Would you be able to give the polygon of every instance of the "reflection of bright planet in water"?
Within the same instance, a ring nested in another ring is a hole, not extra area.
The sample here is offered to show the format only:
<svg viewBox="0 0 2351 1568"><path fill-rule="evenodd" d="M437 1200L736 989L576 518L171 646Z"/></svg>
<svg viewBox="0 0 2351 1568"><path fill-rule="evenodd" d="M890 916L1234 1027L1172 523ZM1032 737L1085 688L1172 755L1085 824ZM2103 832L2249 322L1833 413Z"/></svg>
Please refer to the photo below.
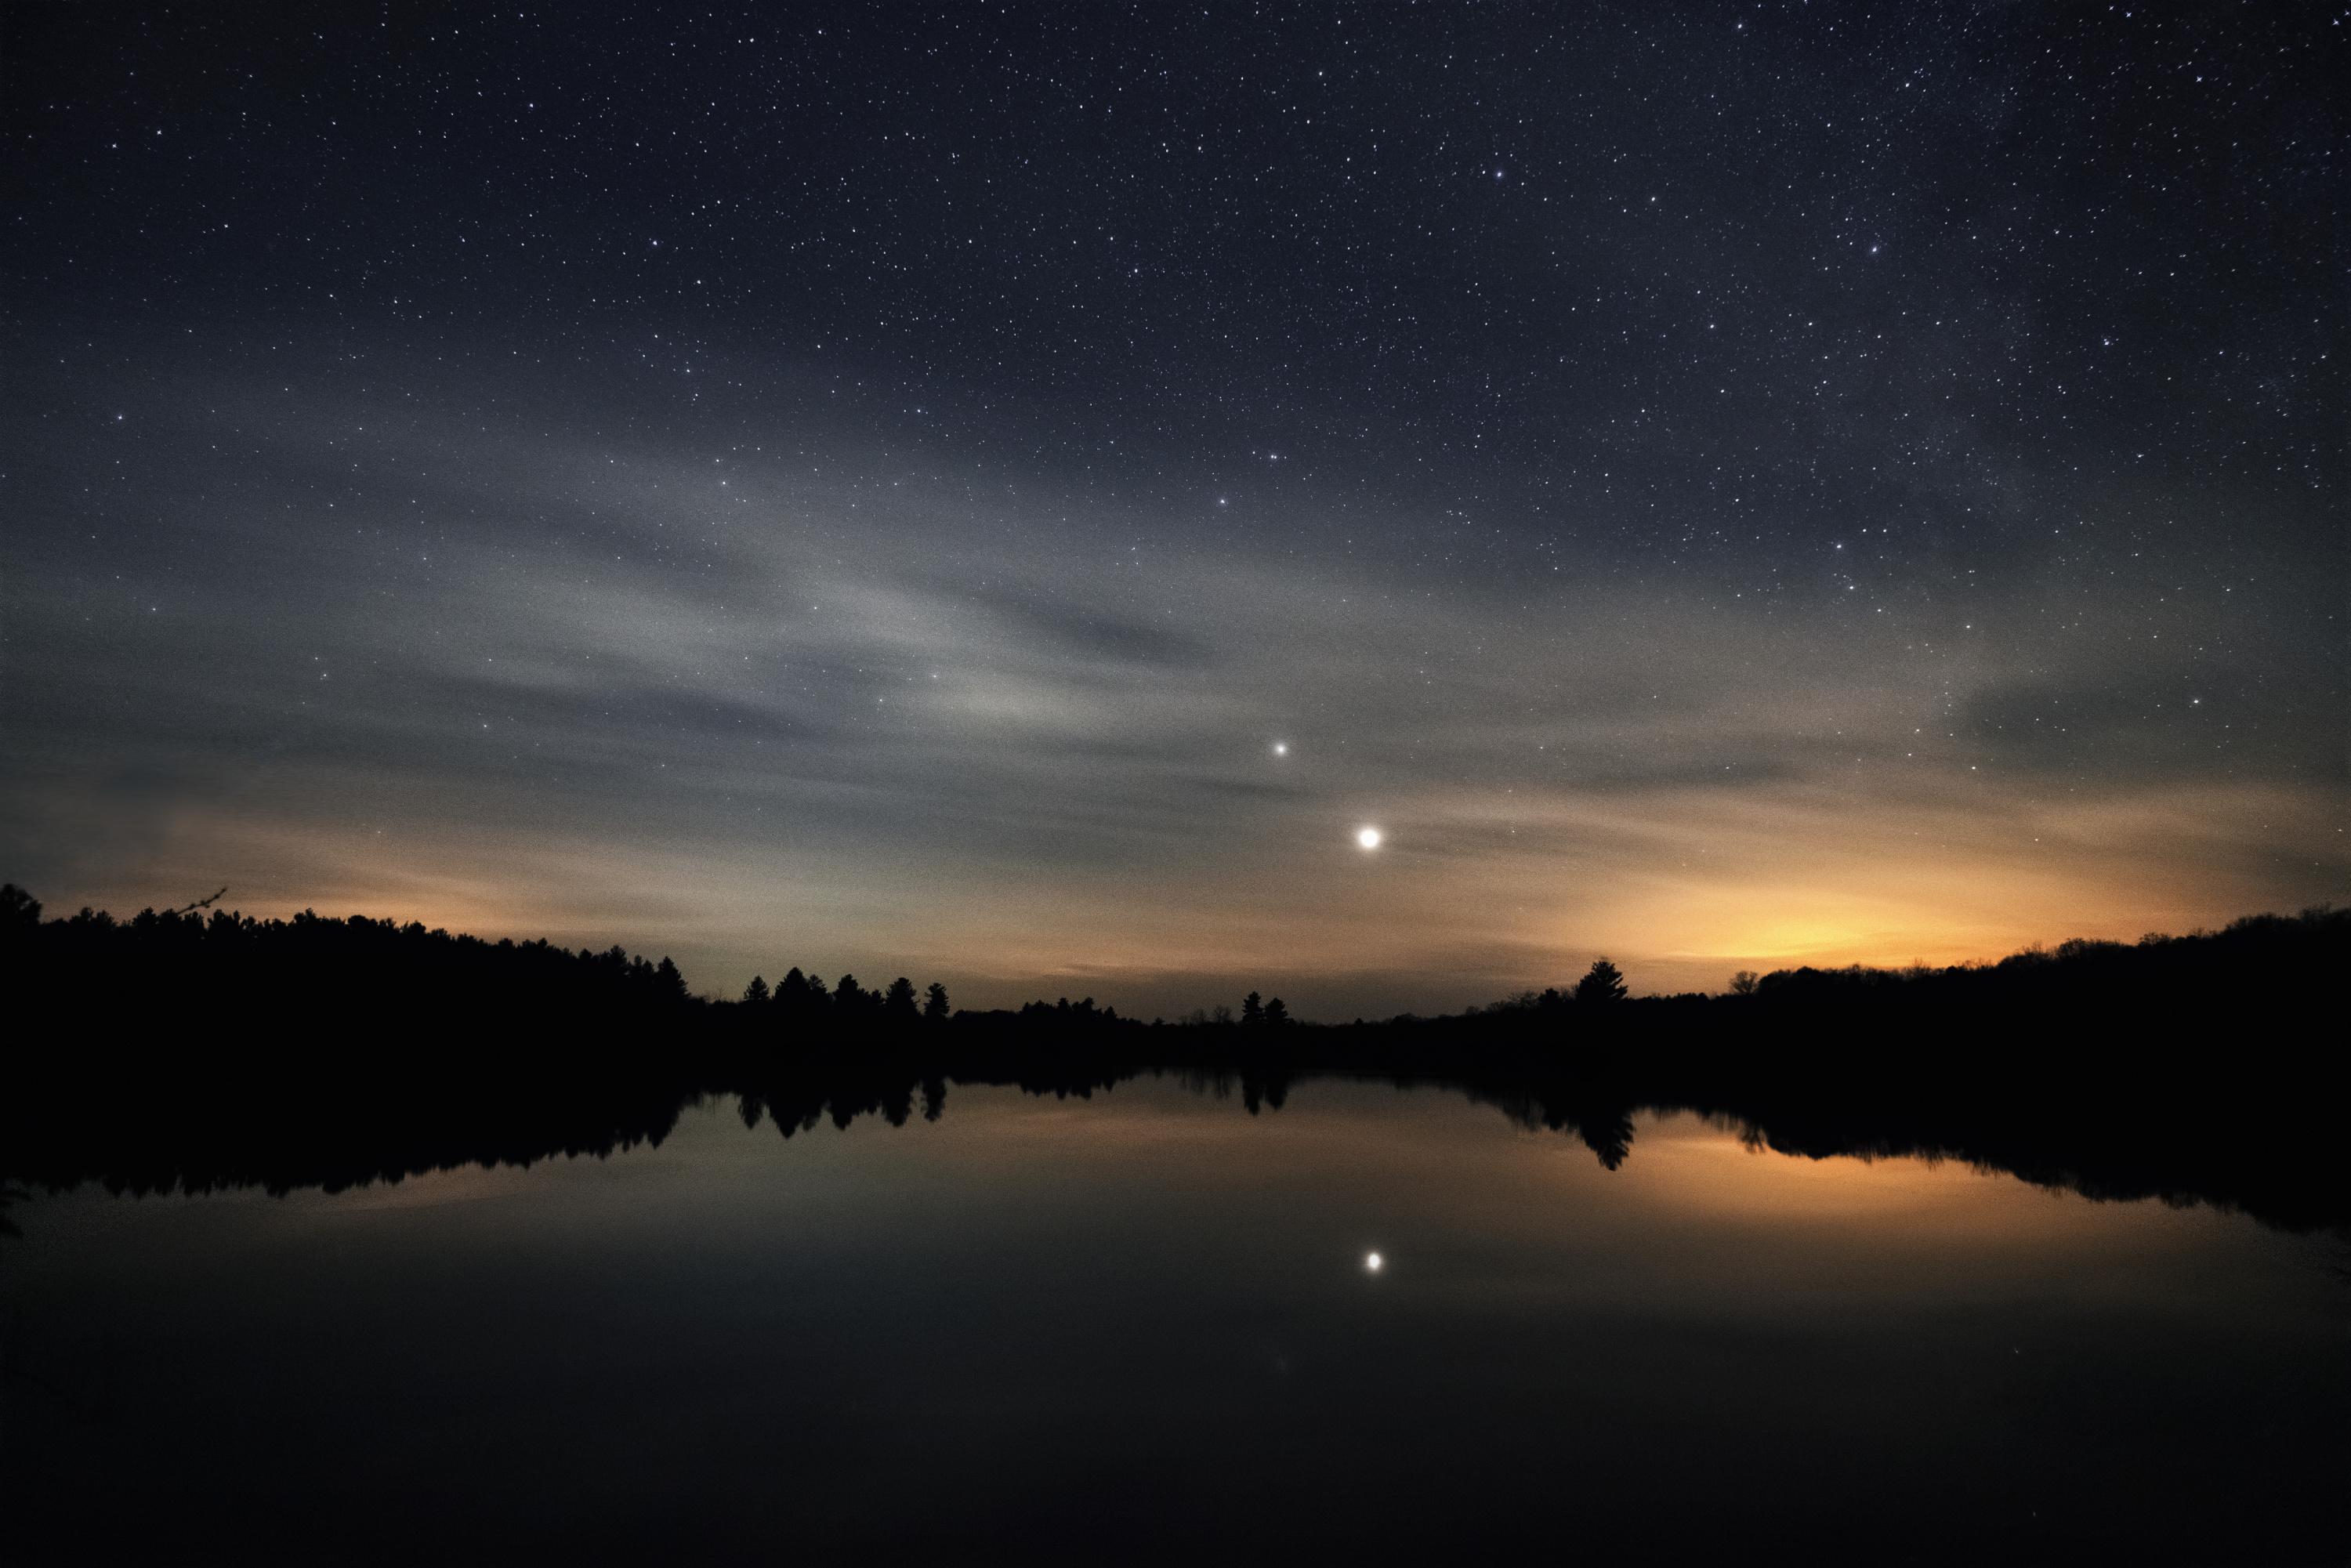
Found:
<svg viewBox="0 0 2351 1568"><path fill-rule="evenodd" d="M1367 1254L1364 1260L1364 1266L1367 1272L1379 1273L1384 1264L1381 1253L1374 1251Z"/></svg>
<svg viewBox="0 0 2351 1568"><path fill-rule="evenodd" d="M1356 836L1357 841L1362 847L1367 850L1377 848L1382 841L1382 835L1377 828L1364 827L1359 831Z"/></svg>

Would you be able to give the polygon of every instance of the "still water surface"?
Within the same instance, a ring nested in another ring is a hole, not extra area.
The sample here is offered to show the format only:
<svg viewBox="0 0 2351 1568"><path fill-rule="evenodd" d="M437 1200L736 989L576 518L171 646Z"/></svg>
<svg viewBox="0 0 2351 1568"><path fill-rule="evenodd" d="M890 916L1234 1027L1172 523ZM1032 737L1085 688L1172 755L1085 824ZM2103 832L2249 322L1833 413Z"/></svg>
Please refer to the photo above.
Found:
<svg viewBox="0 0 2351 1568"><path fill-rule="evenodd" d="M1454 1554L1503 1547L1657 1560L1745 1558L2339 1561L2351 1545L2341 1491L2351 1469L2351 1287L2340 1239L2289 1235L2214 1210L2090 1201L1946 1163L1788 1158L1685 1113L1641 1118L1623 1168L1447 1092L1317 1081L1270 1113L1141 1080L1084 1102L961 1086L945 1119L778 1134L725 1099L690 1109L660 1146L518 1168L468 1168L343 1191L121 1198L89 1186L16 1205L21 1238L0 1244L6 1394L0 1445L16 1535L62 1559L167 1542L172 1553L772 1559L839 1547L872 1559Z"/></svg>

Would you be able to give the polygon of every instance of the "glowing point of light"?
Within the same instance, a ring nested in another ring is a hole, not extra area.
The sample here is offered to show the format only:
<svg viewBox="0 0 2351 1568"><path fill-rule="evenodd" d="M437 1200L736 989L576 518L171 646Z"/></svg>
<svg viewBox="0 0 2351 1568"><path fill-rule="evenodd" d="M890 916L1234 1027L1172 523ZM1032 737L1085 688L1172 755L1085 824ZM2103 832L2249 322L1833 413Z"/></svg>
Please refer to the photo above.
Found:
<svg viewBox="0 0 2351 1568"><path fill-rule="evenodd" d="M1286 757L1290 755L1290 742L1283 740L1278 740L1273 743L1273 754L1277 757Z"/></svg>
<svg viewBox="0 0 2351 1568"><path fill-rule="evenodd" d="M1360 846L1366 850L1377 849L1382 841L1382 835L1378 828L1365 827L1357 831L1356 840Z"/></svg>
<svg viewBox="0 0 2351 1568"><path fill-rule="evenodd" d="M1384 1265L1381 1253L1374 1251L1367 1254L1364 1260L1364 1267L1367 1272L1377 1274Z"/></svg>

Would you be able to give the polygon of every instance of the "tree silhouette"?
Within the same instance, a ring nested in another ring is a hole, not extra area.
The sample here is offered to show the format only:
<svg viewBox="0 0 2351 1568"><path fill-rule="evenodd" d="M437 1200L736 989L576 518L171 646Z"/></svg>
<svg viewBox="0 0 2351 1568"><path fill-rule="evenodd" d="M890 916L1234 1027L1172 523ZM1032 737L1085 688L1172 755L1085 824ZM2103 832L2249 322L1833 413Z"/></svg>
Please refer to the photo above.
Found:
<svg viewBox="0 0 2351 1568"><path fill-rule="evenodd" d="M1265 1011L1259 992L1251 991L1244 999L1240 1018L1241 1024L1245 1027L1259 1027L1266 1021Z"/></svg>
<svg viewBox="0 0 2351 1568"><path fill-rule="evenodd" d="M788 986L798 977L796 993L791 995L789 1015L797 1025L815 1028L830 1012L829 989L820 976L811 973L803 976L796 967L787 977Z"/></svg>
<svg viewBox="0 0 2351 1568"><path fill-rule="evenodd" d="M928 986L922 1013L924 1019L934 1022L943 1022L950 1017L951 1011L947 990L942 983L933 982Z"/></svg>
<svg viewBox="0 0 2351 1568"><path fill-rule="evenodd" d="M12 883L0 885L0 929L13 935L31 935L39 925L42 904L26 891Z"/></svg>
<svg viewBox="0 0 2351 1568"><path fill-rule="evenodd" d="M1627 989L1621 972L1608 958L1604 956L1597 959L1573 989L1578 1003L1617 1003L1626 999Z"/></svg>
<svg viewBox="0 0 2351 1568"><path fill-rule="evenodd" d="M883 1016L893 1025L912 1025L920 1016L915 989L910 979L903 976L893 979L884 993L882 1009Z"/></svg>
<svg viewBox="0 0 2351 1568"><path fill-rule="evenodd" d="M741 999L746 1006L755 1008L764 1008L770 1000L770 992L762 976L755 975L746 988Z"/></svg>
<svg viewBox="0 0 2351 1568"><path fill-rule="evenodd" d="M1285 1026L1291 1021L1286 1006L1282 999L1277 997L1270 999L1264 1008L1262 1021L1268 1028Z"/></svg>
<svg viewBox="0 0 2351 1568"><path fill-rule="evenodd" d="M1754 995L1759 985L1759 977L1754 971L1741 970L1735 973L1731 978L1729 988L1730 993L1735 996L1747 997Z"/></svg>

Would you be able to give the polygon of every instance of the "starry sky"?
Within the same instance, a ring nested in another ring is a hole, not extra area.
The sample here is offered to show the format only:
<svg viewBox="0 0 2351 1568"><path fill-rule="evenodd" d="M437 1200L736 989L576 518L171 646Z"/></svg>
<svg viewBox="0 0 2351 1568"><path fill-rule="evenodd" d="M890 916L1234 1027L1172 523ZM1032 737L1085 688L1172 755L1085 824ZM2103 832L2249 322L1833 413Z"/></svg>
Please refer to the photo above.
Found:
<svg viewBox="0 0 2351 1568"><path fill-rule="evenodd" d="M965 1006L1086 993L1145 1017L1275 990L1311 1018L1455 1009L1617 959L1637 991L1720 988L1734 968L1991 956L2030 941L2182 928L2351 891L2345 503L2345 10L2292 5L1007 5L943 6L12 6L0 44L9 196L0 244L0 862L55 908L181 904L224 884L248 913L353 912L673 954L708 994L786 967L946 979Z"/></svg>

